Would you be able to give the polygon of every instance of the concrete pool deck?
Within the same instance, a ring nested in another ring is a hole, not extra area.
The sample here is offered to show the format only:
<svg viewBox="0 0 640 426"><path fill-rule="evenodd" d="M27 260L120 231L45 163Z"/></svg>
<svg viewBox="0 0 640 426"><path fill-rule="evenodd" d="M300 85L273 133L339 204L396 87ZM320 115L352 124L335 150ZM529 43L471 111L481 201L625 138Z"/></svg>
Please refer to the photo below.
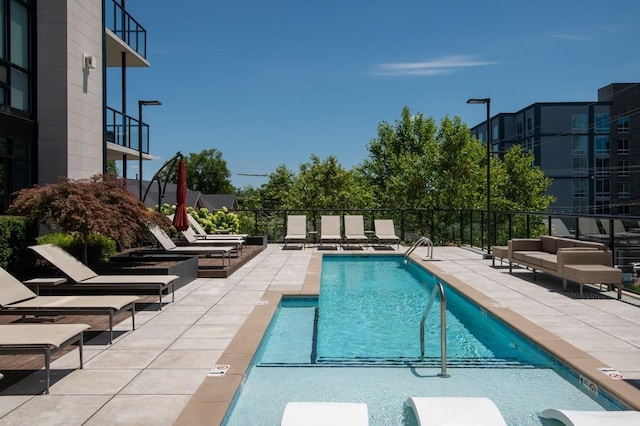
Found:
<svg viewBox="0 0 640 426"><path fill-rule="evenodd" d="M77 370L77 349L52 362L52 392L48 395L33 395L42 376L39 372L0 393L0 423L4 425L23 424L54 425L177 425L218 424L223 417L282 294L317 294L322 254L351 253L346 251L286 250L279 244L269 244L265 250L240 268L230 277L222 279L199 278L176 291L176 302L167 304L161 311L152 310L137 312L136 330L131 331L130 319L119 324L115 328L124 332L110 345L94 344L90 341L85 344L85 369ZM529 270L517 268L509 275L507 265L494 267L477 252L469 249L452 247L435 247L433 260L424 260L427 248L418 248L413 256L420 264L441 274L446 281L471 297L489 311L542 342L548 350L563 356L571 367L585 369L593 384L621 393L625 402L638 409L640 402L640 301L624 293L621 301L615 300L615 292L605 293L611 297L576 298L578 286L570 286L570 292L562 292L562 281L540 273L535 283ZM614 378L617 371L624 379ZM222 366L216 375L215 365ZM609 368L613 370L604 372L599 368Z"/></svg>

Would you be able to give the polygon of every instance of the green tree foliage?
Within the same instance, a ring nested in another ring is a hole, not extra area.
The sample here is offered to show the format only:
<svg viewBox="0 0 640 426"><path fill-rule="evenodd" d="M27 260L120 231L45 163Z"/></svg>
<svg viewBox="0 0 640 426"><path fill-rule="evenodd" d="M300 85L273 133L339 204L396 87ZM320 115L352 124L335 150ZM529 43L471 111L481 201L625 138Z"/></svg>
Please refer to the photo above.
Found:
<svg viewBox="0 0 640 426"><path fill-rule="evenodd" d="M382 208L424 208L433 206L436 188L438 151L436 136L437 127L435 121L431 118L426 118L421 114L412 116L408 107L403 107L401 117L392 125L386 122L380 123L378 127L378 137L368 144L369 155L360 168L372 186L375 198Z"/></svg>
<svg viewBox="0 0 640 426"><path fill-rule="evenodd" d="M18 192L15 200L9 207L9 213L25 216L51 229L57 228L67 233L77 235L84 245L83 262L87 263L87 245L92 234L97 233L111 238L123 247L129 247L139 238L144 238L148 231L147 224L154 223L162 226L166 225L164 217L149 209L127 190L126 181L112 175L106 174L78 180L63 178L56 184L24 189Z"/></svg>
<svg viewBox="0 0 640 426"><path fill-rule="evenodd" d="M550 180L538 166L533 167L534 157L530 151L522 149L521 145L515 145L505 154L501 161L494 160L491 165L492 191L492 209L497 210L524 211L545 211L554 200L554 196L546 193L551 184Z"/></svg>
<svg viewBox="0 0 640 426"><path fill-rule="evenodd" d="M323 161L315 154L310 157L311 162L300 164L298 177L293 180L289 197L284 204L287 209L344 209L371 207L373 195L370 187L363 185L365 182L360 173L355 170L348 171L339 163L336 157L330 156Z"/></svg>
<svg viewBox="0 0 640 426"><path fill-rule="evenodd" d="M289 199L293 196L292 191L293 184L296 177L295 174L284 165L279 165L276 170L268 175L268 182L262 186L260 193L261 195L261 206L265 209L277 209L286 208Z"/></svg>
<svg viewBox="0 0 640 426"><path fill-rule="evenodd" d="M230 181L231 173L228 168L225 160L222 159L222 153L214 148L208 150L204 150L199 153L191 153L184 158L187 178L187 187L192 190L201 192L205 194L234 194L234 188ZM170 182L177 183L177 166L163 178Z"/></svg>

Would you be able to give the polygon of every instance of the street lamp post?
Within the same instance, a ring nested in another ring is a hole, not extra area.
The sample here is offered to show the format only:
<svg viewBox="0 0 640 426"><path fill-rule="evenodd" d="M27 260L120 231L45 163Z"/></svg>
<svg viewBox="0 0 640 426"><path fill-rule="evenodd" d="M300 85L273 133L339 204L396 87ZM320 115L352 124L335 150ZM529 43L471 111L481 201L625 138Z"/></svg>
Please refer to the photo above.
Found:
<svg viewBox="0 0 640 426"><path fill-rule="evenodd" d="M139 165L139 198L142 202L142 189L143 185L142 183L143 179L142 177L143 155L143 145L142 147L143 138L142 134L143 132L142 109L143 106L147 106L162 105L161 101L155 100L138 100L138 143Z"/></svg>
<svg viewBox="0 0 640 426"><path fill-rule="evenodd" d="M492 131L490 107L491 98L472 98L467 100L468 104L486 104L486 124L487 128L486 137L487 174L487 229L487 252L484 258L491 258L491 185L490 164L492 148Z"/></svg>

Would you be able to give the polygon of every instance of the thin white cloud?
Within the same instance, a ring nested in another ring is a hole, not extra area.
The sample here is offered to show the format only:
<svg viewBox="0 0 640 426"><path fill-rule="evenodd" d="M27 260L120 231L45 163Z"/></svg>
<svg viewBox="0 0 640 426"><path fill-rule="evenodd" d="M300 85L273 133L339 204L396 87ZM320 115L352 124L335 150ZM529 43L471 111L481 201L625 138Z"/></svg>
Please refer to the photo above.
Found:
<svg viewBox="0 0 640 426"><path fill-rule="evenodd" d="M571 41L578 41L583 42L592 40L595 36L588 34L569 34L563 33L565 34L554 34L550 35L551 38L564 40Z"/></svg>
<svg viewBox="0 0 640 426"><path fill-rule="evenodd" d="M393 63L385 63L376 65L373 70L373 74L384 76L431 76L451 73L460 68L483 66L495 64L495 62L483 61L479 61L468 55L453 55L445 56L432 60L421 62Z"/></svg>

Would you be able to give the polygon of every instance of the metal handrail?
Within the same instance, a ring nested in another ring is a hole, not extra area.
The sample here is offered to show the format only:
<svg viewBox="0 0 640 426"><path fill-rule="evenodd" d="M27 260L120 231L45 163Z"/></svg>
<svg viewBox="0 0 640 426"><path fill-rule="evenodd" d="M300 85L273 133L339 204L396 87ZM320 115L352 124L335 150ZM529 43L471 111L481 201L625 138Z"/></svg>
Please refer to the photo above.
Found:
<svg viewBox="0 0 640 426"><path fill-rule="evenodd" d="M424 335L426 318L435 299L436 293L439 293L440 297L441 342L441 370L440 377L451 377L446 372L446 299L443 284L439 281L438 281L432 292L423 314L420 325L420 337L421 361L424 361L424 350L425 352L424 343L425 339Z"/></svg>
<svg viewBox="0 0 640 426"><path fill-rule="evenodd" d="M425 244L428 246L428 250L427 254L432 260L433 258L433 244L429 237L420 237L415 241L405 253L404 257L404 261L407 262L409 256L417 247L422 245Z"/></svg>

